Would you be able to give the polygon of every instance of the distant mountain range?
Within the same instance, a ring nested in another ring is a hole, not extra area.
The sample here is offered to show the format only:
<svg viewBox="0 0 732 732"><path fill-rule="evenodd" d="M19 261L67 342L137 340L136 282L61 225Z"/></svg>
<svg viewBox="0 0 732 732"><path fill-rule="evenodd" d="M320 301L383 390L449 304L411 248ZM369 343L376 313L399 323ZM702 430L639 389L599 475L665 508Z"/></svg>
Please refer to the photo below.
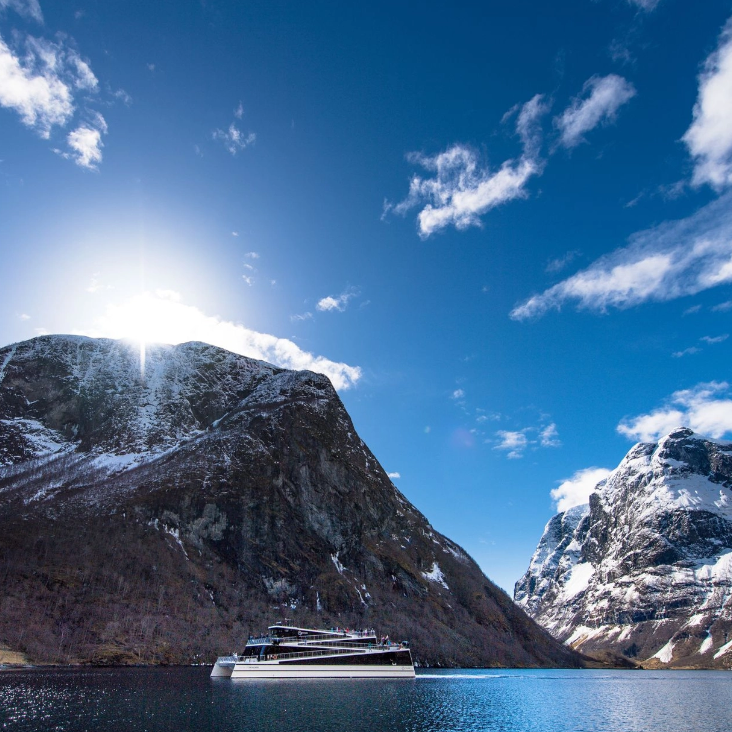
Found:
<svg viewBox="0 0 732 732"><path fill-rule="evenodd" d="M137 350L124 342L68 336L44 336L0 350L0 646L37 662L154 663L212 662L216 655L241 648L249 634L285 617L307 626L371 626L412 642L414 657L423 664L482 666L578 666L581 658L534 623L507 595L490 582L464 550L442 535L400 494L362 440L328 379L316 373L287 371L201 343L147 347L143 375Z"/></svg>
<svg viewBox="0 0 732 732"><path fill-rule="evenodd" d="M616 654L648 667L732 668L732 443L708 439L681 428L655 443L636 444L609 477L598 484L587 505L575 507L550 519L526 573L515 585L515 601L553 635L573 648L592 654Z"/></svg>

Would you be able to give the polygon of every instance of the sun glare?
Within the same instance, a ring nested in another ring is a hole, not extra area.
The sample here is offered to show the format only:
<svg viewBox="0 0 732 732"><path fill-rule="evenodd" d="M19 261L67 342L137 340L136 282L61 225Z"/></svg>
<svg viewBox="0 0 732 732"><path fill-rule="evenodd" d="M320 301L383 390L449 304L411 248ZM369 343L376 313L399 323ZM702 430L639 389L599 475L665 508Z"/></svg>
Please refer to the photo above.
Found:
<svg viewBox="0 0 732 732"><path fill-rule="evenodd" d="M201 341L248 357L262 360L287 368L298 370L307 369L328 375L336 389L346 389L356 384L361 377L361 369L305 351L291 340L253 330L240 323L224 319L217 315L208 315L195 306L184 303L177 292L170 290L155 290L137 294L121 302L108 304L102 313L95 319L92 327L73 331L81 335L129 340L139 344L141 370L144 376L146 353L150 344L157 343L174 345L192 341Z"/></svg>

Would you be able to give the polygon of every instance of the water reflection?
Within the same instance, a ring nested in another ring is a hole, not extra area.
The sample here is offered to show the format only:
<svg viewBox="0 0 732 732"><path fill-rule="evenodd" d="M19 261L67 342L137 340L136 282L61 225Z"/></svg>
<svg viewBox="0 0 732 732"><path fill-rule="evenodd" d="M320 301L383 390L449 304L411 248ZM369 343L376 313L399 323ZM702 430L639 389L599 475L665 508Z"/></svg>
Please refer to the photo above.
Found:
<svg viewBox="0 0 732 732"><path fill-rule="evenodd" d="M208 669L109 669L0 672L0 730L62 730L70 732L93 730L169 730L298 732L348 730L352 732L470 732L485 731L530 732L675 732L682 729L727 732L732 693L729 675L724 672L493 671L425 672L413 680L247 680L240 682L208 679Z"/></svg>

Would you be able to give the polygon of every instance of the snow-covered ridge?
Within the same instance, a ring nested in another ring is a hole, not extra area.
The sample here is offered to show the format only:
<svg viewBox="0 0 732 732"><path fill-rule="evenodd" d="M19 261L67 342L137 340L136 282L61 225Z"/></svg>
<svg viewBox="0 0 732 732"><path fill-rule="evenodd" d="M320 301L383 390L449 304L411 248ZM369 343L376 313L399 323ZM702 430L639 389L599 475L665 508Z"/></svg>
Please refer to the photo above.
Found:
<svg viewBox="0 0 732 732"><path fill-rule="evenodd" d="M216 428L226 416L248 404L275 405L287 400L300 385L304 391L313 382L312 392L330 392L327 378L307 372L291 372L202 343L186 343L175 346L147 344L143 361L137 343L62 335L41 337L0 349L0 466L44 458L68 451L80 452L94 458L96 466L114 473L160 456L184 442Z"/></svg>
<svg viewBox="0 0 732 732"><path fill-rule="evenodd" d="M558 638L586 652L608 650L653 664L684 664L713 665L707 653L724 645L732 624L732 443L708 439L681 427L655 443L641 443L633 447L616 469L596 487L589 504L560 514L549 520L526 573L516 584L515 599L533 617Z"/></svg>

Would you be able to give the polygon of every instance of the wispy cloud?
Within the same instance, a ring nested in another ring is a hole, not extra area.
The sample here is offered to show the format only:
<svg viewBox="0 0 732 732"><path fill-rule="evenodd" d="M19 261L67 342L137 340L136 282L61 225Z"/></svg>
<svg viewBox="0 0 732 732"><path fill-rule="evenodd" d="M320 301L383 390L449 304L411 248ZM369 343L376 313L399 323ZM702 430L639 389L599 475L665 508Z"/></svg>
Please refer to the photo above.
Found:
<svg viewBox="0 0 732 732"><path fill-rule="evenodd" d="M732 310L732 300L730 300L717 304L710 309L714 312L727 312Z"/></svg>
<svg viewBox="0 0 732 732"><path fill-rule="evenodd" d="M515 459L522 458L526 450L530 447L535 449L539 447L546 448L553 448L560 447L561 443L556 425L555 423L536 427L525 427L517 431L501 430L495 432L496 443L492 449L506 451L508 459Z"/></svg>
<svg viewBox="0 0 732 732"><path fill-rule="evenodd" d="M556 424L552 423L541 430L539 434L539 439L541 447L557 447L561 446L561 440L560 442Z"/></svg>
<svg viewBox="0 0 732 732"><path fill-rule="evenodd" d="M43 23L43 17L38 0L0 0L0 10L11 9L24 17L30 18L40 23Z"/></svg>
<svg viewBox="0 0 732 732"><path fill-rule="evenodd" d="M567 148L572 148L584 141L584 135L601 124L606 124L615 120L618 109L630 100L636 93L635 87L621 76L611 74L605 77L593 76L584 83L582 95L573 99L569 107L553 121L560 132L560 143Z"/></svg>
<svg viewBox="0 0 732 732"><path fill-rule="evenodd" d="M557 488L551 490L550 495L555 502L557 511L562 512L574 507L588 503L590 494L594 491L597 485L609 475L611 471L605 468L592 467L577 471L569 478L563 480Z"/></svg>
<svg viewBox="0 0 732 732"><path fill-rule="evenodd" d="M290 316L290 320L294 322L301 321L309 320L313 318L313 313L309 311L301 314L295 314Z"/></svg>
<svg viewBox="0 0 732 732"><path fill-rule="evenodd" d="M655 9L661 0L627 0L629 4L634 5L645 11L649 12Z"/></svg>
<svg viewBox="0 0 732 732"><path fill-rule="evenodd" d="M110 290L114 288L109 285L105 285L102 280L100 272L94 272L90 278L89 285L85 289L87 293L94 294L104 290Z"/></svg>
<svg viewBox="0 0 732 732"><path fill-rule="evenodd" d="M695 162L692 183L696 185L708 184L719 191L732 183L732 20L730 19L722 30L717 49L707 58L699 79L699 93L693 112L693 121L683 138Z"/></svg>
<svg viewBox="0 0 732 732"><path fill-rule="evenodd" d="M546 264L545 269L546 273L555 274L567 268L581 253L579 250L570 250L560 257L551 260Z"/></svg>
<svg viewBox="0 0 732 732"><path fill-rule="evenodd" d="M727 193L686 219L666 223L631 237L630 245L601 258L587 268L520 304L511 313L511 317L518 320L541 316L551 309L560 309L565 302L575 302L578 308L603 312L610 308L627 308L649 301L664 301L696 293L732 281L732 194Z"/></svg>
<svg viewBox="0 0 732 732"><path fill-rule="evenodd" d="M327 296L322 298L317 302L316 307L319 311L337 311L341 312L345 311L348 305L349 301L358 295L358 290L354 288L349 288L336 297L332 296Z"/></svg>
<svg viewBox="0 0 732 732"><path fill-rule="evenodd" d="M399 472L390 472L386 475L391 479L397 479L401 478L401 476Z"/></svg>
<svg viewBox="0 0 732 732"><path fill-rule="evenodd" d="M252 259L258 259L260 258L260 254L255 251L251 251L244 254L245 258Z"/></svg>
<svg viewBox="0 0 732 732"><path fill-rule="evenodd" d="M725 382L707 382L698 384L690 389L675 392L666 400L662 406L648 413L622 420L617 428L619 433L631 439L647 442L654 441L680 426L688 427L700 434L714 438L721 438L732 431L732 401L729 384Z"/></svg>
<svg viewBox="0 0 732 732"><path fill-rule="evenodd" d="M495 433L499 441L493 449L507 451L507 457L510 459L517 459L523 457L524 452L528 445L528 439L524 431L506 431L502 430Z"/></svg>
<svg viewBox="0 0 732 732"><path fill-rule="evenodd" d="M704 336L698 339L699 341L708 345L715 345L724 342L729 337L728 334L723 334L718 336ZM673 357L678 358L699 353L703 351L703 348L696 346L692 346L685 349L672 353Z"/></svg>
<svg viewBox="0 0 732 732"><path fill-rule="evenodd" d="M234 156L239 152L254 144L256 137L254 132L243 133L232 121L227 131L216 129L212 134L214 140L221 141L228 152Z"/></svg>
<svg viewBox="0 0 732 732"><path fill-rule="evenodd" d="M713 336L704 336L700 338L700 340L710 345L718 344L724 342L729 336L729 334L722 334L722 335L711 337Z"/></svg>
<svg viewBox="0 0 732 732"><path fill-rule="evenodd" d="M702 351L702 349L696 346L692 346L682 350L678 351L672 353L672 357L676 358L680 358L689 355L693 355L698 353Z"/></svg>
<svg viewBox="0 0 732 732"><path fill-rule="evenodd" d="M290 340L251 330L243 325L206 314L195 306L185 304L179 294L171 291L146 292L117 304L108 305L103 315L99 316L91 327L76 332L94 337L127 338L143 339L148 342L180 343L190 341L203 341L249 357L264 360L282 367L299 370L308 369L328 376L337 390L343 390L354 386L361 377L361 369L305 351Z"/></svg>
<svg viewBox="0 0 732 732"><path fill-rule="evenodd" d="M465 396L465 391L460 388L455 390L451 393L451 398L457 400L463 399Z"/></svg>
<svg viewBox="0 0 732 732"><path fill-rule="evenodd" d="M540 118L549 110L542 95L537 95L520 108L517 118L516 131L522 141L523 153L519 158L505 161L496 171L482 163L477 152L466 145L456 144L441 153L431 156L416 152L407 155L408 161L434 174L430 177L415 175L411 179L407 198L397 204L385 203L384 215L391 211L403 215L414 208L420 208L417 218L419 234L423 239L451 225L460 230L481 225L481 216L502 203L527 196L525 187L530 178L543 172L543 163L539 156L541 141Z"/></svg>
<svg viewBox="0 0 732 732"><path fill-rule="evenodd" d="M69 44L62 40L56 43L26 35L18 43L18 47L12 50L0 36L0 106L16 111L24 125L34 130L44 139L48 139L53 126L63 127L72 119L75 109L75 93L96 91L98 82L90 67Z"/></svg>

